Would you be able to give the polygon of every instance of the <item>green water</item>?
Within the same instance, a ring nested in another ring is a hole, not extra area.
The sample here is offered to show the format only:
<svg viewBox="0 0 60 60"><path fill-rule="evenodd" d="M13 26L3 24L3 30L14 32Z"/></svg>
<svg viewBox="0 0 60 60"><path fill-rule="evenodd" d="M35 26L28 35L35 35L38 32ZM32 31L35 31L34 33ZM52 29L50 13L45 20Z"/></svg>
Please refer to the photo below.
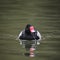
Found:
<svg viewBox="0 0 60 60"><path fill-rule="evenodd" d="M60 1L58 0L0 0L0 60L60 60L60 3L59 3ZM24 29L26 24L27 24L29 23L35 26L35 28L39 30L42 36L42 40L40 45L38 47L36 51L36 57L32 58L24 56L25 49L21 48L23 47L19 45L19 41L17 40L16 39L16 38L21 30Z"/></svg>

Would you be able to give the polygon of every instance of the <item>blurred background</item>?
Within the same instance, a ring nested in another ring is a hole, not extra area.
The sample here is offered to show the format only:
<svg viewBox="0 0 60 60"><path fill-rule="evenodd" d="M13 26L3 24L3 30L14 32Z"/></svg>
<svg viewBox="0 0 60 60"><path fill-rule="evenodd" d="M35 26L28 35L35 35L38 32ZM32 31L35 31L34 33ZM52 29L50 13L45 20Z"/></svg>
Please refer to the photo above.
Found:
<svg viewBox="0 0 60 60"><path fill-rule="evenodd" d="M60 60L60 1L58 0L0 0L0 60ZM26 24L29 24L27 23L34 25L39 32L40 32L42 36L42 40L40 45L38 46L36 52L35 50L36 54L36 57L32 58L24 56L25 49L21 48L23 47L19 45L19 41L17 40L16 39L20 31L25 28Z"/></svg>

